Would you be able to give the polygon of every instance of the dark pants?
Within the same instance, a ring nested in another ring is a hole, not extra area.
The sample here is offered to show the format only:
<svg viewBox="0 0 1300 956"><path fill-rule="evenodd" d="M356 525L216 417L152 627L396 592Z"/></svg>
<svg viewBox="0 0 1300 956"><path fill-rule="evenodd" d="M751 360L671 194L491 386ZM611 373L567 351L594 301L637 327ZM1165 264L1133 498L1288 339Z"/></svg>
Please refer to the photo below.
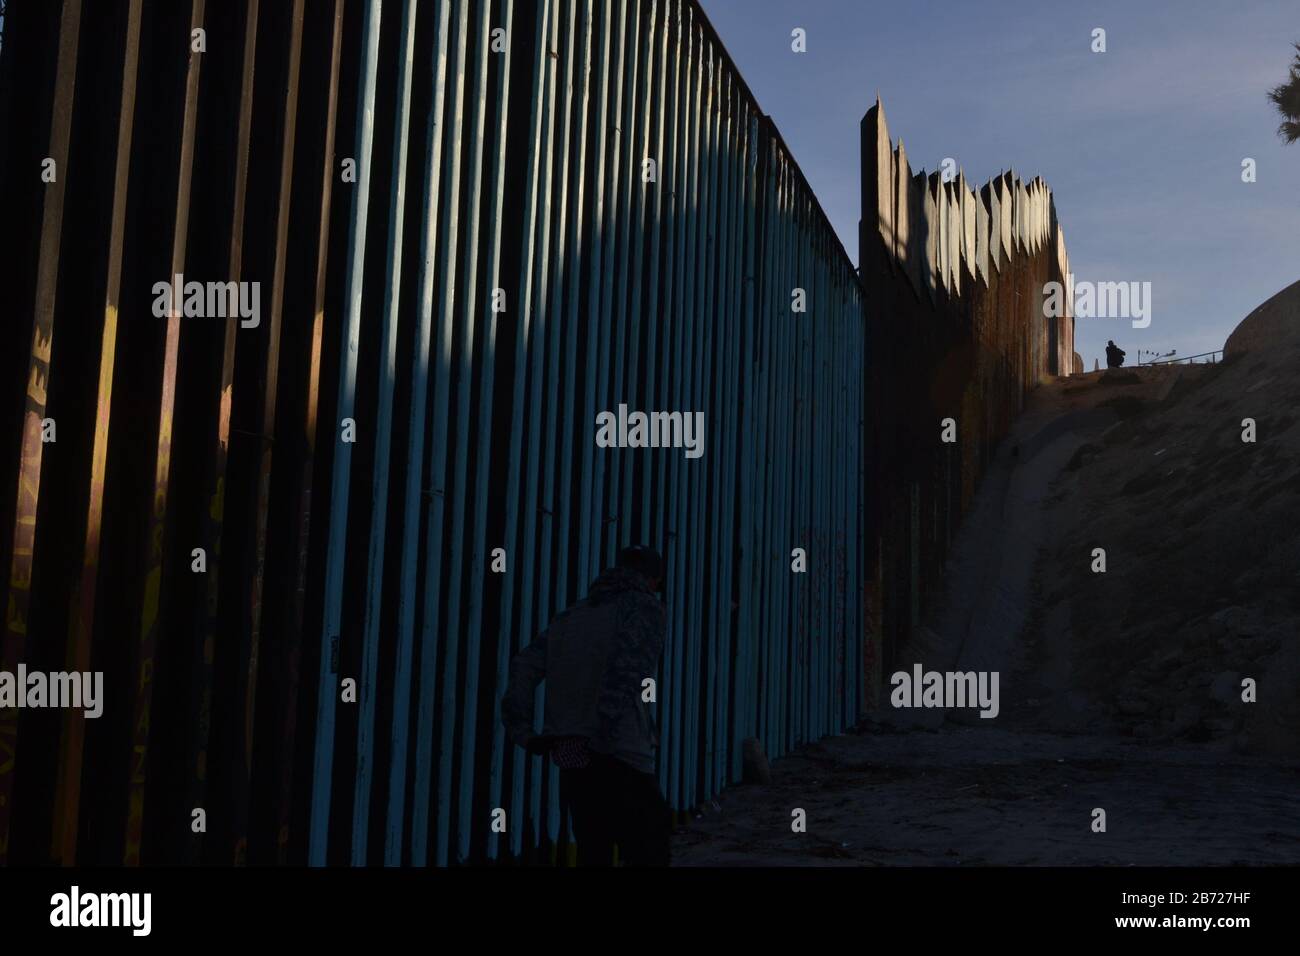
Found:
<svg viewBox="0 0 1300 956"><path fill-rule="evenodd" d="M667 866L669 861L671 830L671 812L659 792L656 776L638 771L619 759L593 754L591 764L585 769L560 771L560 792L562 805L567 805L571 812L579 866L610 866L613 862L613 849L617 844L620 863L630 866Z"/></svg>

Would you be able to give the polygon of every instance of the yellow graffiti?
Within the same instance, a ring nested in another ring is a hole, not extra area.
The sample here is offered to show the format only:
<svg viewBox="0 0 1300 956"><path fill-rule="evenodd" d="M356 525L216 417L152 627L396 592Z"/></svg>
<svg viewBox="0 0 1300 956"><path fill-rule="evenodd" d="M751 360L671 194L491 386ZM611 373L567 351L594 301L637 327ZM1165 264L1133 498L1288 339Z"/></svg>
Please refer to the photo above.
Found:
<svg viewBox="0 0 1300 956"><path fill-rule="evenodd" d="M138 791L132 793L130 799L130 807L128 816L127 837L124 858L125 865L138 865L141 857L141 842L138 835L141 829L143 813L143 793Z"/></svg>
<svg viewBox="0 0 1300 956"><path fill-rule="evenodd" d="M27 635L27 628L24 616L15 599L14 595L11 593L9 600L6 619L6 627L9 632L14 634L23 635Z"/></svg>
<svg viewBox="0 0 1300 956"><path fill-rule="evenodd" d="M144 768L146 756L146 749L144 745L136 744L133 749L138 758L131 780L132 784L143 784L145 780L144 772ZM132 798L132 811L130 818L135 819L135 815L136 795L133 791ZM142 805L143 798L142 793L138 798Z"/></svg>
<svg viewBox="0 0 1300 956"><path fill-rule="evenodd" d="M173 417L169 409L161 416L160 423L159 438L158 442L160 450L166 447L169 447L172 435ZM165 463L160 463L160 471L165 472Z"/></svg>
<svg viewBox="0 0 1300 956"><path fill-rule="evenodd" d="M32 561L21 561L15 560L13 566L11 577L11 588L15 590L30 591Z"/></svg>
<svg viewBox="0 0 1300 956"><path fill-rule="evenodd" d="M232 385L227 385L223 390L221 397L219 416L218 434L219 442L223 451L228 448L232 397Z"/></svg>

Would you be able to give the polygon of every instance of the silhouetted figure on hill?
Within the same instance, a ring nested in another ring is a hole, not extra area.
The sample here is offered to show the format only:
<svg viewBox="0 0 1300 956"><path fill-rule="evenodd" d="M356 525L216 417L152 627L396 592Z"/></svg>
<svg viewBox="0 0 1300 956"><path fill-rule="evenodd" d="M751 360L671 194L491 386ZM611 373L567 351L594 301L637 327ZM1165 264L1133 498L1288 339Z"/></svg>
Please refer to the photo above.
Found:
<svg viewBox="0 0 1300 956"><path fill-rule="evenodd" d="M647 547L628 547L619 552L616 567L603 571L583 599L557 616L545 632L514 656L500 713L511 741L537 755L548 755L560 773L560 803L571 811L579 866L610 866L616 844L621 862L631 865L668 865L672 815L660 792L654 771L658 736L642 682L656 676L666 633L666 609L657 595L664 572L660 554ZM542 734L534 733L534 690L543 679L547 682Z"/></svg>
<svg viewBox="0 0 1300 956"><path fill-rule="evenodd" d="M1108 340L1108 344L1106 348L1106 355L1108 368L1117 368L1122 366L1126 352L1118 347L1112 340Z"/></svg>

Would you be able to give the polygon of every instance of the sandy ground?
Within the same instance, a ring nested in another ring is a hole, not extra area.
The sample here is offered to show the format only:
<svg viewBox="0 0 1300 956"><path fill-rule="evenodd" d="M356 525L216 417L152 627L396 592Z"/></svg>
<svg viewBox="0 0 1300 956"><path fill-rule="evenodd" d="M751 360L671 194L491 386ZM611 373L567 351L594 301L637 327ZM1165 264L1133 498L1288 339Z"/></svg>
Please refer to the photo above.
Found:
<svg viewBox="0 0 1300 956"><path fill-rule="evenodd" d="M1107 736L1068 736L997 727L946 726L939 731L895 731L879 726L827 739L775 763L772 786L741 785L727 791L695 821L677 831L673 864L690 866L921 865L1207 865L1300 863L1300 769L1281 767L1262 758L1231 757L1202 748L1120 740ZM807 832L792 833L791 812L798 807L807 812ZM1092 833L1093 808L1106 810L1106 833Z"/></svg>
<svg viewBox="0 0 1300 956"><path fill-rule="evenodd" d="M850 734L831 737L775 762L773 784L733 786L678 832L673 856L678 865L1203 865L1300 863L1300 687L1293 664L1300 638L1286 561L1300 511L1299 430L1276 403L1295 409L1299 395L1300 348L1215 369L1167 368L1059 380L1040 388L994 460L953 548L942 598L891 669L998 670L1002 713L990 721L968 711L884 709ZM1240 448L1242 402L1269 422L1268 442ZM1257 678L1262 696L1254 705L1239 701L1239 680L1246 673ZM1089 556L1096 545L1108 548L1108 574L1092 575ZM792 832L792 811L806 811L807 832ZM1092 831L1095 808L1106 810L1106 832ZM1250 527L1250 547L1230 540L1244 524ZM1231 508L1257 503L1248 520ZM1272 537L1256 530L1261 520L1273 523Z"/></svg>

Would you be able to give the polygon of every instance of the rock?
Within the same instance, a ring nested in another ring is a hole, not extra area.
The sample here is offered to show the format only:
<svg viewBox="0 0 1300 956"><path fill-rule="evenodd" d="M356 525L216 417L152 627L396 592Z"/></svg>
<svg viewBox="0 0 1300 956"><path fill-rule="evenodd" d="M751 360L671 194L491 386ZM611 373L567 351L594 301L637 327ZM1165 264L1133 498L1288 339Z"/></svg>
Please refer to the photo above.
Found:
<svg viewBox="0 0 1300 956"><path fill-rule="evenodd" d="M1210 734L1202 721L1186 732L1185 736L1188 741L1196 743L1202 743L1207 742L1210 738Z"/></svg>
<svg viewBox="0 0 1300 956"><path fill-rule="evenodd" d="M1246 639L1241 642L1240 649L1246 656L1253 659L1272 652L1281 644L1281 635L1277 632L1268 634Z"/></svg>
<svg viewBox="0 0 1300 956"><path fill-rule="evenodd" d="M1255 637L1267 632L1268 626L1263 614L1257 609L1233 605L1216 612L1208 618L1208 629L1211 636L1222 642L1226 640L1231 642L1241 637Z"/></svg>
<svg viewBox="0 0 1300 956"><path fill-rule="evenodd" d="M1078 448L1066 466L1066 469L1070 471L1076 471L1094 457L1098 452L1102 451L1101 446L1091 443L1085 443Z"/></svg>
<svg viewBox="0 0 1300 956"><path fill-rule="evenodd" d="M1238 699L1240 690L1240 674L1233 671L1223 671L1215 677L1210 687L1210 694L1211 698L1222 703L1233 703Z"/></svg>
<svg viewBox="0 0 1300 956"><path fill-rule="evenodd" d="M1078 691L1071 691L1066 694L1065 701L1070 710L1075 713L1086 713L1092 709L1092 703L1086 695Z"/></svg>
<svg viewBox="0 0 1300 956"><path fill-rule="evenodd" d="M1181 686L1187 686L1188 679L1194 676L1197 670L1197 666L1191 663L1179 665L1168 677L1168 680Z"/></svg>
<svg viewBox="0 0 1300 956"><path fill-rule="evenodd" d="M1194 704L1180 704L1176 709L1173 717L1171 730L1172 734L1181 734L1187 732L1200 723L1201 719L1201 709Z"/></svg>
<svg viewBox="0 0 1300 956"><path fill-rule="evenodd" d="M1216 640L1223 638L1231 629L1231 623L1236 616L1240 615L1244 610L1238 606L1230 606L1212 614L1207 621L1209 635Z"/></svg>
<svg viewBox="0 0 1300 956"><path fill-rule="evenodd" d="M1155 671L1162 673L1175 670L1179 668L1183 665L1183 655L1181 649L1173 649L1162 654L1153 662L1152 666Z"/></svg>
<svg viewBox="0 0 1300 956"><path fill-rule="evenodd" d="M1235 594L1248 599L1252 596L1258 594L1264 577L1260 570L1252 567L1235 579L1232 586Z"/></svg>
<svg viewBox="0 0 1300 956"><path fill-rule="evenodd" d="M1134 430L1132 425L1128 422L1120 420L1116 422L1105 430L1100 437L1101 442L1106 446L1113 446L1123 442L1132 436Z"/></svg>
<svg viewBox="0 0 1300 956"><path fill-rule="evenodd" d="M1138 716L1146 714L1148 710L1148 705L1146 701L1135 698L1127 698L1119 700L1117 705L1120 713L1127 716Z"/></svg>
<svg viewBox="0 0 1300 956"><path fill-rule="evenodd" d="M1143 494L1157 489L1167 485L1167 474L1158 469L1152 469L1129 480L1121 489L1121 494L1127 495L1132 494Z"/></svg>
<svg viewBox="0 0 1300 956"><path fill-rule="evenodd" d="M742 778L744 782L770 785L772 781L770 765L760 742L757 738L748 738L743 741L742 758Z"/></svg>

